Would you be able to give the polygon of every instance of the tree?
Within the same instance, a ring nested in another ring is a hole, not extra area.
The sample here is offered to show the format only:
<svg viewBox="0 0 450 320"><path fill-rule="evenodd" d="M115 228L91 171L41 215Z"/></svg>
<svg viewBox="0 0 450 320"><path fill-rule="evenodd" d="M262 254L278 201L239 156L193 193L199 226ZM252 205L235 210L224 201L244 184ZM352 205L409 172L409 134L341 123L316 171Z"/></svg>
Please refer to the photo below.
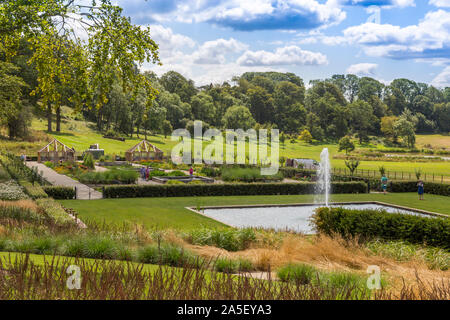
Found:
<svg viewBox="0 0 450 320"><path fill-rule="evenodd" d="M192 97L191 102L192 112L195 120L201 120L211 124L214 124L216 110L213 101L212 97L207 94L203 92L201 92L196 95Z"/></svg>
<svg viewBox="0 0 450 320"><path fill-rule="evenodd" d="M299 140L303 141L307 143L311 143L313 138L310 132L306 129L304 129L301 133L299 137Z"/></svg>
<svg viewBox="0 0 450 320"><path fill-rule="evenodd" d="M171 121L165 120L164 120L162 124L162 130L165 137L166 139L167 137L167 135L171 134L171 133L173 130L173 128L170 122Z"/></svg>
<svg viewBox="0 0 450 320"><path fill-rule="evenodd" d="M131 24L130 19L122 15L122 8L111 4L109 0L94 1L90 4L80 0L68 0L46 1L30 0L28 1L3 1L0 5L0 41L3 45L2 50L7 58L13 57L16 53L17 44L23 39L29 40L34 53L30 61L35 63L39 74L38 79L39 83L38 90L42 92L43 105L47 108L50 121L52 106L59 112L62 96L60 86L70 87L73 91L71 98L78 109L85 105L97 108L99 129L101 130L102 108L107 102L107 95L113 82L117 77L124 91L133 91L135 95L141 87L147 92L147 103L149 107L156 93L148 79L136 70L144 63L159 63L158 46L151 38L149 29ZM83 40L74 30L73 24L79 25L88 40ZM49 131L52 123L49 121Z"/></svg>
<svg viewBox="0 0 450 320"><path fill-rule="evenodd" d="M247 107L243 106L233 106L227 110L223 119L223 124L226 129L240 129L247 130L251 128L255 125L256 121L254 120L250 111Z"/></svg>
<svg viewBox="0 0 450 320"><path fill-rule="evenodd" d="M183 102L190 102L192 97L197 93L197 89L196 89L192 80L188 80L179 73L174 71L170 71L161 76L160 81L163 86L165 90L169 91L170 93L174 93L178 95Z"/></svg>
<svg viewBox="0 0 450 320"><path fill-rule="evenodd" d="M355 145L354 145L351 140L347 135L339 140L339 152L343 150L345 150L346 154L347 154L355 149Z"/></svg>
<svg viewBox="0 0 450 320"><path fill-rule="evenodd" d="M12 64L0 61L0 124L8 126L8 133L10 140L16 137L25 135L28 126L27 123L28 118L23 116L26 109L24 105L22 90L26 85L22 78L15 75L18 70L18 68Z"/></svg>
<svg viewBox="0 0 450 320"><path fill-rule="evenodd" d="M355 171L359 165L360 164L359 160L348 160L350 161L345 161L345 164L346 166L349 170L352 176L353 176Z"/></svg>
<svg viewBox="0 0 450 320"><path fill-rule="evenodd" d="M407 119L406 117L400 117L394 124L394 129L397 135L402 138L402 139L406 144L409 148L414 148L416 139L415 136L415 124Z"/></svg>
<svg viewBox="0 0 450 320"><path fill-rule="evenodd" d="M394 125L395 123L398 119L398 117L394 116L391 116L387 117L382 117L381 120L381 131L386 137L387 138L392 140L392 142L397 143L397 137L398 137L397 133L394 129Z"/></svg>
<svg viewBox="0 0 450 320"><path fill-rule="evenodd" d="M282 132L279 137L279 139L280 143L284 145L286 138L286 134L285 136L284 132Z"/></svg>
<svg viewBox="0 0 450 320"><path fill-rule="evenodd" d="M358 100L348 105L348 107L351 119L350 123L354 132L357 134L360 144L367 139L370 132L373 128L373 124L380 121L374 116L372 106L368 103L362 100Z"/></svg>
<svg viewBox="0 0 450 320"><path fill-rule="evenodd" d="M268 122L273 121L275 115L274 102L273 98L266 89L259 87L250 88L247 92L247 96L249 97L250 110L253 116L258 123L264 123Z"/></svg>
<svg viewBox="0 0 450 320"><path fill-rule="evenodd" d="M442 132L446 132L446 133L450 132L450 102L446 102L448 103L435 104L434 108L433 117L434 118L440 131Z"/></svg>

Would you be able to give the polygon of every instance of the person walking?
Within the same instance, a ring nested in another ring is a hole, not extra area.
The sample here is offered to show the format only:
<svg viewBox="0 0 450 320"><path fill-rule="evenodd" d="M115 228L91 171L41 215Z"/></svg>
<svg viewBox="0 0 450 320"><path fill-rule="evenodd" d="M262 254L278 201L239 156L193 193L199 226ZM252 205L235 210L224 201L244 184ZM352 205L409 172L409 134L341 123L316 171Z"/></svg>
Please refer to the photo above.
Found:
<svg viewBox="0 0 450 320"><path fill-rule="evenodd" d="M194 171L192 167L190 167L189 172L191 178L192 178L193 174Z"/></svg>
<svg viewBox="0 0 450 320"><path fill-rule="evenodd" d="M419 180L417 184L418 190L419 200L424 200L424 184L422 180Z"/></svg>
<svg viewBox="0 0 450 320"><path fill-rule="evenodd" d="M385 194L387 193L387 187L388 179L384 174L381 179L381 184L384 195Z"/></svg>
<svg viewBox="0 0 450 320"><path fill-rule="evenodd" d="M140 174L142 179L144 180L145 178L145 168L142 166L140 169Z"/></svg>
<svg viewBox="0 0 450 320"><path fill-rule="evenodd" d="M149 170L150 172L148 165L146 169L145 176L146 180L149 180Z"/></svg>

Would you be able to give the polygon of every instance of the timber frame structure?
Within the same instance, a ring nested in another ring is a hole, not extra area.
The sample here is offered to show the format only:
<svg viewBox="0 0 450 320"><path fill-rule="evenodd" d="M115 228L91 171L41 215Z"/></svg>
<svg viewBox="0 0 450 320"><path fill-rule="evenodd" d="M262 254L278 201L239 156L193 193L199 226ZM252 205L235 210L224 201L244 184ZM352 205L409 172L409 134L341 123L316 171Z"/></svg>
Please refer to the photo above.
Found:
<svg viewBox="0 0 450 320"><path fill-rule="evenodd" d="M152 144L145 140L141 140L138 144L126 151L125 155L126 161L131 162L145 160L163 160L163 151L158 148Z"/></svg>
<svg viewBox="0 0 450 320"><path fill-rule="evenodd" d="M69 147L65 145L61 142L54 138L50 143L38 151L38 162L49 161L56 163L60 161L66 161L75 162L75 149Z"/></svg>

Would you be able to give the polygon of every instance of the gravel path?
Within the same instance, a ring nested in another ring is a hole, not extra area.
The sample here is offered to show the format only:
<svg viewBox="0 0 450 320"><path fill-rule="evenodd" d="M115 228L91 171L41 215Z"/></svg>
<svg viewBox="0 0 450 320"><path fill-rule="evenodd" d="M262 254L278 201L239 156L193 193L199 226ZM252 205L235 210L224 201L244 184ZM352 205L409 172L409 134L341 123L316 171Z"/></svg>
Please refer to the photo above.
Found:
<svg viewBox="0 0 450 320"><path fill-rule="evenodd" d="M77 199L83 200L98 199L102 199L102 193L95 190L77 181L70 178L65 175L59 174L57 172L41 163L31 161L26 163L26 165L31 168L33 167L37 167L40 174L42 172L44 178L53 185L58 186L72 187L76 187L77 193Z"/></svg>

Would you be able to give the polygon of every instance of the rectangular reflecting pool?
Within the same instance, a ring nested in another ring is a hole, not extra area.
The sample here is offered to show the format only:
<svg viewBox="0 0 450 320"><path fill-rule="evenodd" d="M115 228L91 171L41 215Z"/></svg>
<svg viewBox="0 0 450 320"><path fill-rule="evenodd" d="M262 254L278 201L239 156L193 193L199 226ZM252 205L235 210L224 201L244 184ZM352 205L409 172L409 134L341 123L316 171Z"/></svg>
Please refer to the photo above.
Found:
<svg viewBox="0 0 450 320"><path fill-rule="evenodd" d="M231 226L240 228L251 227L280 230L287 230L309 234L315 233L310 222L310 217L314 214L314 210L324 205L284 205L282 206L258 206L236 207L223 207L205 208L201 213L206 216ZM374 203L360 203L350 204L332 204L331 207L343 207L349 209L371 209L386 210L387 212L417 215L428 217L432 216L420 212L382 204Z"/></svg>

